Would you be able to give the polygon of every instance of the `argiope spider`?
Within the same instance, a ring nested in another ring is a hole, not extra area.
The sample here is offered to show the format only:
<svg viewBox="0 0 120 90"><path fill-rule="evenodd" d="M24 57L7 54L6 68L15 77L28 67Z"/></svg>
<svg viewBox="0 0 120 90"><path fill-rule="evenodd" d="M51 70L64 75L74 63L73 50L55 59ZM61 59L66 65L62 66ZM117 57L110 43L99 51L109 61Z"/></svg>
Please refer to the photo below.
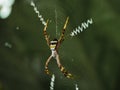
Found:
<svg viewBox="0 0 120 90"><path fill-rule="evenodd" d="M64 74L64 76L68 78L72 78L73 77L71 73L70 73L64 68L60 62L60 58L58 53L58 49L63 41L64 41L64 35L66 28L69 18L68 16L67 18L63 28L62 33L58 41L55 37L55 39L51 41L50 42L49 37L46 31L48 24L49 20L48 19L44 28L44 35L47 42L47 45L50 47L51 53L50 57L47 59L45 66L45 70L46 74L50 74L49 70L48 69L48 64L50 61L52 57L56 59L58 66L63 74Z"/></svg>

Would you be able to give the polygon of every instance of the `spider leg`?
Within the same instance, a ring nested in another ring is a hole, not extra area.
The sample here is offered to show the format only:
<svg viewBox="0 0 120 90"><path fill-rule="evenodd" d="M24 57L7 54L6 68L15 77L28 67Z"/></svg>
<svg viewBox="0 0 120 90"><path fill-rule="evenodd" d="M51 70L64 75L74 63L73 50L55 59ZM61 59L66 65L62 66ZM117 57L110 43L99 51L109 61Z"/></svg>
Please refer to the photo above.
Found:
<svg viewBox="0 0 120 90"><path fill-rule="evenodd" d="M50 74L49 70L48 69L48 65L52 57L52 54L47 60L45 64L45 70L46 74Z"/></svg>
<svg viewBox="0 0 120 90"><path fill-rule="evenodd" d="M69 18L68 16L64 25L63 29L66 29L67 24L69 19Z"/></svg>
<svg viewBox="0 0 120 90"><path fill-rule="evenodd" d="M59 69L61 66L59 55L56 55L56 58Z"/></svg>
<svg viewBox="0 0 120 90"><path fill-rule="evenodd" d="M73 77L73 75L66 70L65 67L64 67L61 65L59 55L57 55L56 58L58 66L59 67L61 72L62 72L65 77L70 78L72 79Z"/></svg>
<svg viewBox="0 0 120 90"><path fill-rule="evenodd" d="M68 16L67 18L63 28L62 33L58 41L59 41L60 44L64 39L64 36L67 25L69 18Z"/></svg>
<svg viewBox="0 0 120 90"><path fill-rule="evenodd" d="M50 43L49 37L46 30L48 25L49 20L47 20L46 24L43 31L44 35L48 45L49 47L49 41Z"/></svg>

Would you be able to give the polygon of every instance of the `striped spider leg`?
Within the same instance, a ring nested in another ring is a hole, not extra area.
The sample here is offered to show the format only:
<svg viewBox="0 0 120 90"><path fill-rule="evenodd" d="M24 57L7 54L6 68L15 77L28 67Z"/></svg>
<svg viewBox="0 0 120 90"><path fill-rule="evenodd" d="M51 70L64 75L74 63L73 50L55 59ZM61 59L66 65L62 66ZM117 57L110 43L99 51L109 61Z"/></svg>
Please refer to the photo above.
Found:
<svg viewBox="0 0 120 90"><path fill-rule="evenodd" d="M48 25L49 20L47 20L46 24L43 31L44 36L47 42L47 45L50 46L50 42L49 37L46 30ZM48 69L48 64L50 61L52 57L51 55L46 62L45 66L45 70L46 74L50 74L49 70Z"/></svg>
<svg viewBox="0 0 120 90"><path fill-rule="evenodd" d="M64 40L64 36L67 25L69 18L68 16L67 18L63 28L62 33L58 41L58 48L60 45ZM61 64L60 67L59 67L61 71L64 75L65 77L69 78L73 78L72 74L68 72L65 68L65 66L64 68ZM59 57L57 60L60 61Z"/></svg>
<svg viewBox="0 0 120 90"><path fill-rule="evenodd" d="M50 43L49 37L46 31L48 24L49 20L47 20L46 24L43 31L45 38L47 42L48 47Z"/></svg>

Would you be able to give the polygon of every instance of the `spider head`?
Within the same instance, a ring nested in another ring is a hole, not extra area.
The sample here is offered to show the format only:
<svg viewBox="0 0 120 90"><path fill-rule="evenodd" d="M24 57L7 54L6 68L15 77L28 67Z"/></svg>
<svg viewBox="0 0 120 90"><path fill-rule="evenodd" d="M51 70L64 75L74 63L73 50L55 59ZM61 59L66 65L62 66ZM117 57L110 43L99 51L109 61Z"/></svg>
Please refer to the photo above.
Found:
<svg viewBox="0 0 120 90"><path fill-rule="evenodd" d="M57 44L58 40L55 38L51 41L49 42L52 44Z"/></svg>

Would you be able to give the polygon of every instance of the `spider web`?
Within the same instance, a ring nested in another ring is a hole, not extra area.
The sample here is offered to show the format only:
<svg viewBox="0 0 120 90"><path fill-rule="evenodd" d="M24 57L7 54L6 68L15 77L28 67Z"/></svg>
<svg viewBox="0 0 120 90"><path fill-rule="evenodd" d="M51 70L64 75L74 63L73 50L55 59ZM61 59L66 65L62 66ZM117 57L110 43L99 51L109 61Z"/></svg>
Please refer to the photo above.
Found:
<svg viewBox="0 0 120 90"><path fill-rule="evenodd" d="M59 38L63 28L65 21L67 17L65 13L65 12L62 7L60 7L57 1L55 2L51 2L47 3L43 1L38 3L37 2L36 7L37 7L39 11L42 15L44 17L45 21L48 19L49 19L49 21L47 31L50 36L52 39L55 38ZM68 29L68 26L67 27Z"/></svg>
<svg viewBox="0 0 120 90"><path fill-rule="evenodd" d="M69 16L67 15L66 14L66 13L62 7L57 3L59 2L51 2L47 3L43 1L36 3L34 2L40 14L41 14L45 21L48 19L49 19L48 28L47 26L47 31L50 36L50 39L54 39L55 38L59 39L60 36L64 25L67 17ZM68 39L68 36L70 36L70 25L69 27L70 23L70 19L69 22L68 22L65 34L65 39ZM67 56L66 54L62 55L61 53L61 57ZM58 52L62 52L62 50L61 50Z"/></svg>

